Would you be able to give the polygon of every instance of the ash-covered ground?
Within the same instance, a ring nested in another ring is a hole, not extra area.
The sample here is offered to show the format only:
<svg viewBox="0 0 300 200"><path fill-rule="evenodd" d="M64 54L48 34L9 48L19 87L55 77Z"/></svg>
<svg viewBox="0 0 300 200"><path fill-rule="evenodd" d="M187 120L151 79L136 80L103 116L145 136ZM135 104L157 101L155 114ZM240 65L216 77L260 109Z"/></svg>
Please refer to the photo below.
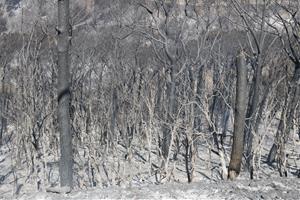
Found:
<svg viewBox="0 0 300 200"><path fill-rule="evenodd" d="M55 194L42 192L30 194L25 194L17 197L17 199L23 200L36 199L59 200L70 199L240 199L295 199L295 200L300 198L300 179L292 178L275 178L277 179L256 180L218 181L219 182L205 181L189 184L183 184L175 183L177 184L151 185L139 187L129 187L123 188L121 187L97 188L90 190L84 190L74 191L68 194Z"/></svg>

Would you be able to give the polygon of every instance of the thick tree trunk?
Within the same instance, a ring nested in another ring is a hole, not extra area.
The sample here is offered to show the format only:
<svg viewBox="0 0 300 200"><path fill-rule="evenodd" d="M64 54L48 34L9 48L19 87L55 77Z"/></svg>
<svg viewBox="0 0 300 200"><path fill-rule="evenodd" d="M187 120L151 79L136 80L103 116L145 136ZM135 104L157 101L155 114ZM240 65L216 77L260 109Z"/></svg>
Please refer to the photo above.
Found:
<svg viewBox="0 0 300 200"><path fill-rule="evenodd" d="M239 56L237 58L237 76L236 97L235 110L234 131L232 148L231 157L228 170L228 178L232 180L236 178L240 172L243 151L244 145L244 131L245 117L247 98L247 68L245 64L245 56L243 52L241 52Z"/></svg>
<svg viewBox="0 0 300 200"><path fill-rule="evenodd" d="M256 67L254 80L254 84L252 90L252 98L250 103L249 101L249 109L246 115L246 116L248 120L246 121L247 125L245 141L246 145L246 165L250 174L251 179L253 178L252 176L253 172L252 159L253 155L252 149L253 137L253 129L255 129L256 123L255 125L256 119L256 114L258 109L260 92L261 83L262 75L262 66L260 60L261 60L259 55L258 58L257 65Z"/></svg>
<svg viewBox="0 0 300 200"><path fill-rule="evenodd" d="M73 177L73 164L72 141L72 137L70 119L70 88L70 77L69 56L70 34L69 13L69 0L58 0L58 43L57 47L58 53L58 117L60 136L60 166L59 170L60 176L60 182L61 186L67 186L72 187Z"/></svg>

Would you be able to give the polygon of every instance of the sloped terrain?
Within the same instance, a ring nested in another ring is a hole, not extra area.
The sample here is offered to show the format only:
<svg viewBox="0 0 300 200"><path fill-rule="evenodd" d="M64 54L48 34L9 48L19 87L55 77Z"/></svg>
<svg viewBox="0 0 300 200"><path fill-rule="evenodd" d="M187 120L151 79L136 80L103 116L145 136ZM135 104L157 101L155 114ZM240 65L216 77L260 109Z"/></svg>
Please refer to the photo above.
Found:
<svg viewBox="0 0 300 200"><path fill-rule="evenodd" d="M38 193L22 195L17 198L21 200L38 199L54 200L58 199L62 200L66 199L299 199L300 191L300 179L287 179L283 178L281 179L274 179L254 181L238 180L233 182L229 181L211 182L205 181L197 183L187 184L177 184L153 185L138 187L129 187L125 188L117 187L113 187L102 189L96 189L83 191L83 190L71 192L71 193L62 195L47 193Z"/></svg>
<svg viewBox="0 0 300 200"><path fill-rule="evenodd" d="M176 120L169 125L170 130L174 130L175 135L166 169L162 167L165 161L162 155L163 130L168 119L163 116L168 113L168 102L169 68L156 55L155 50L163 51L164 47L155 39L157 33L150 35L144 34L153 28L164 26L164 20L157 18L157 23L153 25L145 8L134 6L126 1L106 0L92 13L84 0L73 0L71 6L73 33L71 58L72 62L72 125L74 129L74 190L68 194L59 194L44 192L48 188L56 188L59 184L59 136L56 126L56 53L55 55L57 10L55 4L42 0L40 5L33 0L0 0L0 4L12 2L0 15L0 32L4 32L0 49L6 49L7 56L2 55L3 63L9 62L9 66L1 78L12 85L8 90L10 94L14 87L23 92L16 92L10 101L10 109L4 112L10 128L3 136L4 145L0 149L0 199L178 199L300 199L299 183L300 167L299 117L295 117L295 124L286 144L286 178L279 178L278 157L272 165L266 163L269 152L276 139L276 134L284 102L289 93L282 89L288 86L288 72L284 71L282 66L291 65L282 56L282 48L277 42L265 58L266 63L263 69L267 71L270 65L274 71L264 78L263 82L270 82L271 91L262 85L261 92L267 95L266 103L261 102L262 118L253 142L254 181L250 180L244 162L238 181L222 181L229 163L232 143L235 81L234 57L241 44L249 44L244 30L239 30L228 20L228 33L223 21L221 27L213 25L205 30L195 29L193 14L180 29L177 25L177 20L187 15L188 9L173 10L182 13L161 29L170 28L170 33L182 32L182 42L188 50L186 57L178 57L178 73L175 82L177 92L176 97L180 110ZM198 53L207 64L190 67L184 63L194 63ZM194 97L191 93L198 82L196 96L200 96L199 105L194 109ZM204 18L217 13L200 12L204 15L197 22L201 28ZM249 65L249 83L253 78L254 66ZM43 41L38 49L30 38ZM187 184L187 171L193 178L193 183ZM221 145L224 155L220 153L216 144L216 138ZM298 105L295 109L295 116L300 114ZM162 8L156 11L158 17L162 12ZM198 41L206 41L201 48ZM172 39L167 37L166 44ZM190 125L197 122L197 126Z"/></svg>
<svg viewBox="0 0 300 200"><path fill-rule="evenodd" d="M147 165L143 163L142 154L133 154L133 160L127 172L131 178L126 181L122 180L118 187L108 181L106 183L93 188L81 188L76 185L74 190L68 194L59 194L47 192L37 192L35 182L27 179L26 169L12 169L10 149L2 147L0 159L0 199L6 200L11 199L29 200L31 199L35 200L44 199L51 200L62 199L299 199L300 191L300 179L289 173L289 178L280 178L273 168L263 163L261 167L261 172L257 177L261 180L249 180L247 172L243 171L237 181L223 181L218 178L216 174L210 172L198 163L196 173L195 182L188 184L186 179L183 164L178 163L171 179L171 183L167 183L163 180L161 184L155 181L155 175L148 175L147 170ZM56 180L58 175L58 170L56 166L51 179ZM211 164L213 168L217 168L217 160ZM204 157L200 160L208 159ZM16 181L15 177L19 177ZM182 159L179 155L179 160Z"/></svg>

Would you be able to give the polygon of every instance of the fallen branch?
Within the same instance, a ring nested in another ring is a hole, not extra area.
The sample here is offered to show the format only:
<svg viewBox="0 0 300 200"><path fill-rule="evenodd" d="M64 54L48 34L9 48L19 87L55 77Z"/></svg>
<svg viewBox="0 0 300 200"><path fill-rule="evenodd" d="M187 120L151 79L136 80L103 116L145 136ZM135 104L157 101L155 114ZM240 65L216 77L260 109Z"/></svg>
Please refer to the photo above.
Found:
<svg viewBox="0 0 300 200"><path fill-rule="evenodd" d="M66 186L62 187L54 187L46 188L46 192L52 193L65 194L69 193L71 192L71 188L69 186Z"/></svg>

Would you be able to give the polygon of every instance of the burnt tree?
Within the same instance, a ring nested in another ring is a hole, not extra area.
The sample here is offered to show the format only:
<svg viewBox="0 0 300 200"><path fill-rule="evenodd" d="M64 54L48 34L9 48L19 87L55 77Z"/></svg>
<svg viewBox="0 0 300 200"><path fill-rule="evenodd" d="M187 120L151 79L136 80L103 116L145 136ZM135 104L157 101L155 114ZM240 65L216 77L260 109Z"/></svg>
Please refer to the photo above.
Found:
<svg viewBox="0 0 300 200"><path fill-rule="evenodd" d="M236 178L239 175L240 171L244 146L244 130L245 118L247 103L247 69L245 61L245 55L243 51L238 55L236 64L237 72L236 98L235 108L233 141L232 148L231 157L228 170L228 178L232 180Z"/></svg>
<svg viewBox="0 0 300 200"><path fill-rule="evenodd" d="M69 62L70 58L69 53L71 33L71 27L69 21L69 0L58 0L58 29L57 27L58 38L57 48L58 54L58 87L58 119L60 135L60 153L61 153L59 170L60 174L60 182L61 186L67 186L72 187L73 177L73 165L72 142L72 137L70 119L70 95L71 97L70 88L70 66Z"/></svg>

